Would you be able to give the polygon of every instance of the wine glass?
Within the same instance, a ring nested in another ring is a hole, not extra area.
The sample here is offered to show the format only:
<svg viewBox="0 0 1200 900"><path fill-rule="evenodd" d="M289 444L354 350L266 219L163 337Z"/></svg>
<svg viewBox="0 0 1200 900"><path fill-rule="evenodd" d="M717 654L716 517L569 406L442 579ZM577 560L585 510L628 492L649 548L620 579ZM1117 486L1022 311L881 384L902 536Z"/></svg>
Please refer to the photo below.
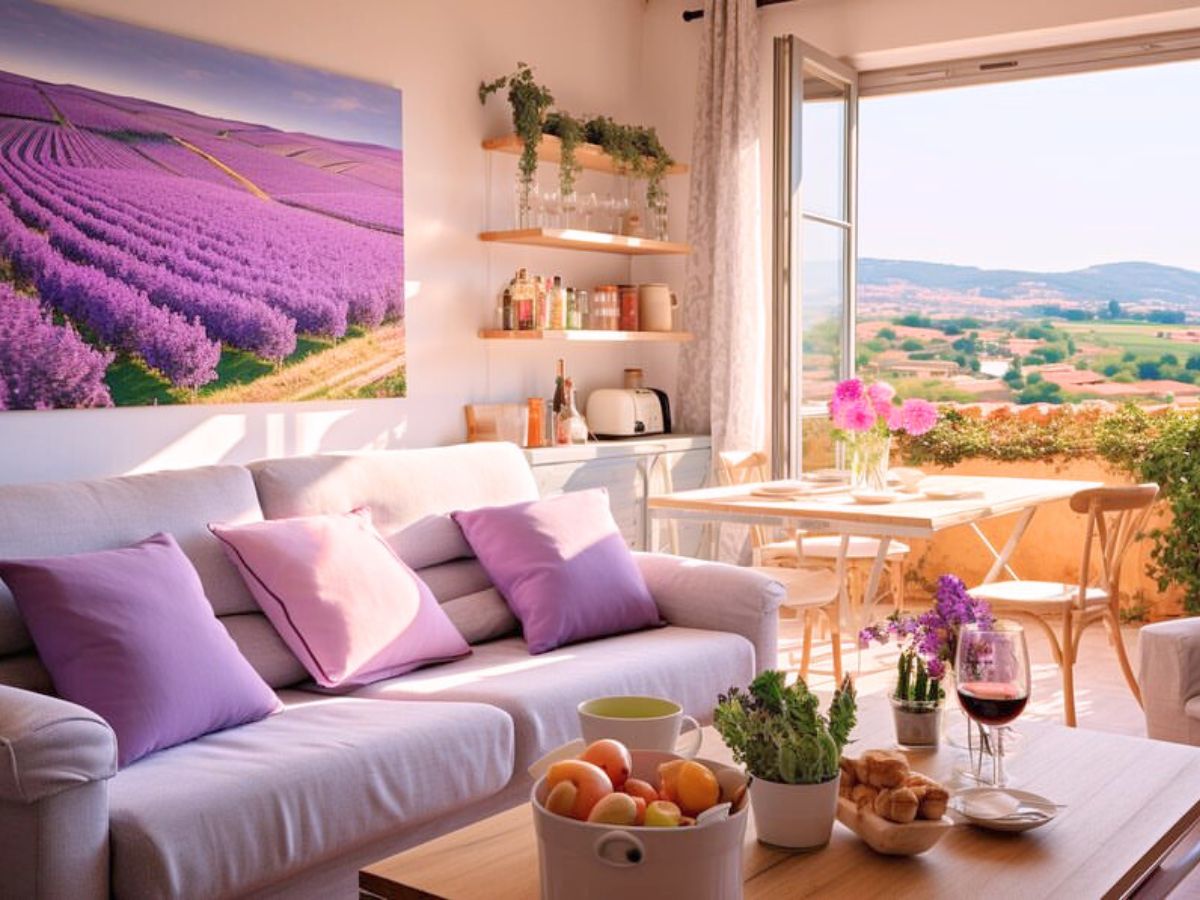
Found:
<svg viewBox="0 0 1200 900"><path fill-rule="evenodd" d="M1020 716L1028 702L1030 687L1030 668L1024 628L1013 621L999 620L989 625L967 624L961 627L956 654L955 672L959 701L966 714L981 727L981 752L977 774L979 782L998 787L1006 784L1003 759L1004 727ZM990 781L982 775L984 754L992 756L992 772Z"/></svg>

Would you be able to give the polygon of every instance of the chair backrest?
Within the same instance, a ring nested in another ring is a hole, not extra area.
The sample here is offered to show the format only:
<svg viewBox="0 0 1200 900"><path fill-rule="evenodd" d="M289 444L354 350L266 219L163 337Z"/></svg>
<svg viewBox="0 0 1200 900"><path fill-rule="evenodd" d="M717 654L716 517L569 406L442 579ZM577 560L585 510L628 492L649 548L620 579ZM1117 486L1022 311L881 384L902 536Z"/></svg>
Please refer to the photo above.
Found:
<svg viewBox="0 0 1200 900"><path fill-rule="evenodd" d="M727 486L756 484L770 480L769 459L766 453L759 451L725 451L718 454L718 476L722 485ZM766 527L759 525L751 525L749 529L752 550L758 550L770 543Z"/></svg>
<svg viewBox="0 0 1200 900"><path fill-rule="evenodd" d="M1093 560L1098 563L1100 585L1108 594L1110 604L1115 608L1119 603L1119 593L1121 566L1125 555L1135 540L1140 536L1159 492L1159 485L1150 483L1128 486L1107 486L1079 491L1070 498L1071 510L1088 516L1087 530L1080 572L1079 596L1081 604L1090 581Z"/></svg>

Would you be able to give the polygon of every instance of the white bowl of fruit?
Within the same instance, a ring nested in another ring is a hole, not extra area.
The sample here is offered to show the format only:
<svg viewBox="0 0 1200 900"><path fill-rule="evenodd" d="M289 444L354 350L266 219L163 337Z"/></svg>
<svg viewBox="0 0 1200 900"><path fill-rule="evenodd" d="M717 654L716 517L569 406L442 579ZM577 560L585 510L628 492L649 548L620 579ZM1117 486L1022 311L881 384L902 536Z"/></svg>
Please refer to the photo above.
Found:
<svg viewBox="0 0 1200 900"><path fill-rule="evenodd" d="M739 770L707 759L688 760L671 753L627 749L615 740L600 740L588 746L577 757L555 761L535 783L531 799L539 848L542 897L546 900L586 900L619 897L623 900L677 896L741 898L742 855L748 803L746 776Z"/></svg>

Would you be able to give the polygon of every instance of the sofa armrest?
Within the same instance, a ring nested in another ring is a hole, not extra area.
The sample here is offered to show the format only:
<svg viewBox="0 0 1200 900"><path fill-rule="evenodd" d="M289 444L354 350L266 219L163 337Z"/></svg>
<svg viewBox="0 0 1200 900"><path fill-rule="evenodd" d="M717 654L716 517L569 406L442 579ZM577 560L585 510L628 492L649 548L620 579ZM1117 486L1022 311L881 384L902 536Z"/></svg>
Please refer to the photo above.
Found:
<svg viewBox="0 0 1200 900"><path fill-rule="evenodd" d="M637 564L662 615L671 625L735 633L747 638L754 646L756 673L776 665L778 649L778 609L785 596L785 589L780 583L756 572L726 564L661 554L635 553Z"/></svg>
<svg viewBox="0 0 1200 900"><path fill-rule="evenodd" d="M116 737L104 720L87 709L61 699L0 684L0 802L32 804L76 786L113 777L117 772Z"/></svg>
<svg viewBox="0 0 1200 900"><path fill-rule="evenodd" d="M1200 697L1200 618L1189 618L1158 623L1142 627L1139 637L1139 679L1148 737L1200 746L1200 720L1189 715L1186 710L1189 700Z"/></svg>

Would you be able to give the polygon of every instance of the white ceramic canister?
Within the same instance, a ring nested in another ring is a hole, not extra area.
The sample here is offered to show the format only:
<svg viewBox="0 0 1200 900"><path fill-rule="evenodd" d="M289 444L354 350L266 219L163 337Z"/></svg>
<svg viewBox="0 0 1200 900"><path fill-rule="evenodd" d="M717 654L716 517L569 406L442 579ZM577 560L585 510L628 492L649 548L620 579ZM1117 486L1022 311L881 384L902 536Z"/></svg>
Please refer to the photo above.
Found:
<svg viewBox="0 0 1200 900"><path fill-rule="evenodd" d="M660 900L664 897L742 899L742 861L748 804L726 819L709 825L671 828L629 827L586 823L548 812L543 805L548 790L544 776L535 783L531 798L538 844L542 900ZM679 757L674 754L644 750L632 750L632 775L657 785L659 764ZM696 760L716 772L732 767L708 760Z"/></svg>
<svg viewBox="0 0 1200 900"><path fill-rule="evenodd" d="M672 292L667 284L657 283L646 283L638 286L639 310L639 330L651 332L669 332L673 330L674 310L680 305L676 294Z"/></svg>

